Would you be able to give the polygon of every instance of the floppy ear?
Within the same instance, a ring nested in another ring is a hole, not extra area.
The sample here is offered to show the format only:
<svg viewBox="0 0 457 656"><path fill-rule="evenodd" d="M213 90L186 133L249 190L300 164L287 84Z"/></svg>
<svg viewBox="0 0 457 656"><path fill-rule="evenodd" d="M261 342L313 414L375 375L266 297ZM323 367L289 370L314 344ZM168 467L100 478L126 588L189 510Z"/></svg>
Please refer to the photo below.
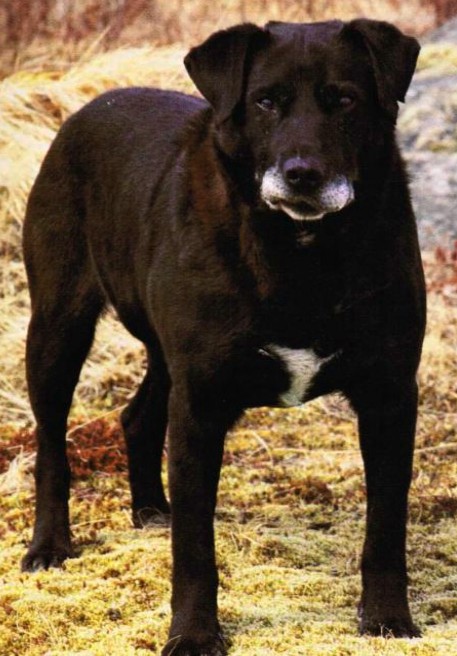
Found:
<svg viewBox="0 0 457 656"><path fill-rule="evenodd" d="M374 73L379 101L381 105L395 121L398 113L398 101L404 102L406 93L410 84L415 68L420 46L416 39L405 35L398 29L390 23L365 19L357 19L348 23L343 30L343 35L362 42L369 55Z"/></svg>
<svg viewBox="0 0 457 656"><path fill-rule="evenodd" d="M185 65L189 75L201 93L209 102L215 110L217 123L221 123L231 116L242 95L245 78L246 63L250 49L259 46L268 39L267 33L262 29L252 24L247 23L214 33L202 44L190 50L184 60Z"/></svg>

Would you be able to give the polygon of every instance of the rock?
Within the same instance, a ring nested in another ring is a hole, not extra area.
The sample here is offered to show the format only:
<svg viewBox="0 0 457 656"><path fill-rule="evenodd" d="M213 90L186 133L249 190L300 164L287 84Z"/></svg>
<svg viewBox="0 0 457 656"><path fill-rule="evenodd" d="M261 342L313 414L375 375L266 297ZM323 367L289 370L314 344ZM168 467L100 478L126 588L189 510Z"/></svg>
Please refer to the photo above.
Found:
<svg viewBox="0 0 457 656"><path fill-rule="evenodd" d="M432 153L441 152L454 153L457 149L457 74L435 77L424 75L425 72L419 73L411 88L405 105L402 109L399 121L399 140L404 150L411 154L418 152L428 151Z"/></svg>
<svg viewBox="0 0 457 656"><path fill-rule="evenodd" d="M418 152L409 157L410 187L418 223L420 240L422 248L432 248L439 245L448 247L457 237L457 152L449 154L445 153L436 153Z"/></svg>
<svg viewBox="0 0 457 656"><path fill-rule="evenodd" d="M432 248L438 245L450 245L457 237L457 19L453 19L425 38L418 69L408 94L407 101L401 110L398 125L398 138L410 172L412 198L417 218L421 244L423 248Z"/></svg>
<svg viewBox="0 0 457 656"><path fill-rule="evenodd" d="M423 44L432 43L443 43L447 42L457 44L457 16L447 22L424 37L421 41Z"/></svg>

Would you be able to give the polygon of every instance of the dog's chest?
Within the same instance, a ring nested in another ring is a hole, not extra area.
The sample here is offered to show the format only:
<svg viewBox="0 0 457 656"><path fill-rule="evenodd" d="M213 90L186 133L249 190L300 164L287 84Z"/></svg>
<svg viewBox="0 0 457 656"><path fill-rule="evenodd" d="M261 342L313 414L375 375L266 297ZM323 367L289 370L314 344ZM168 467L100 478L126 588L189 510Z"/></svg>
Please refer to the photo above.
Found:
<svg viewBox="0 0 457 656"><path fill-rule="evenodd" d="M285 391L281 392L278 398L278 405L285 407L291 407L299 405L303 403L307 396L308 392L320 370L334 356L322 357L318 356L313 349L307 349L291 348L274 344L269 344L262 351L270 357L277 359L281 366L286 372L289 378L289 386Z"/></svg>

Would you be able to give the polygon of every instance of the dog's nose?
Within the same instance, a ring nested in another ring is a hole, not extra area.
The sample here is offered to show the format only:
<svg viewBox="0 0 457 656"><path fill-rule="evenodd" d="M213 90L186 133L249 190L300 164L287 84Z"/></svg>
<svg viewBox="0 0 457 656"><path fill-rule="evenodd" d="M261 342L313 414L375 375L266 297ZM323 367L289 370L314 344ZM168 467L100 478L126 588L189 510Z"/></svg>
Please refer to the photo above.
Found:
<svg viewBox="0 0 457 656"><path fill-rule="evenodd" d="M304 158L300 157L295 157L287 159L283 165L283 176L286 181L294 190L304 192L313 190L320 186L324 180L325 175L322 164L314 157L309 156Z"/></svg>

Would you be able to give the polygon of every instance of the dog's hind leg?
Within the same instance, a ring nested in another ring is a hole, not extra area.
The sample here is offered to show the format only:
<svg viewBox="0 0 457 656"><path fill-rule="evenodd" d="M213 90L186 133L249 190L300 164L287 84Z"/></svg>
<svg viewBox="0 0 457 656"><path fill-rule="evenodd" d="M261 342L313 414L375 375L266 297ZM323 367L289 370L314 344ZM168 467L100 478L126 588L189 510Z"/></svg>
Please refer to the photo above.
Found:
<svg viewBox="0 0 457 656"><path fill-rule="evenodd" d="M156 343L148 346L148 369L144 379L135 395L123 412L121 418L127 446L130 485L132 497L132 511L134 527L140 528L152 524L168 523L170 508L165 496L161 476L161 465L163 448L167 425L167 411L170 381L160 345Z"/></svg>
<svg viewBox="0 0 457 656"><path fill-rule="evenodd" d="M70 470L66 454L66 425L73 394L81 369L92 343L96 322L104 304L104 297L91 265L81 225L81 220L71 194L70 176L63 166L53 166L52 156L44 166L30 197L24 229L24 252L32 303L32 314L27 337L26 364L29 395L36 421L37 455L35 471L36 487L36 521L31 545L22 562L22 569L27 572L58 565L73 554L70 537L68 502L70 479Z"/></svg>
<svg viewBox="0 0 457 656"><path fill-rule="evenodd" d="M23 570L30 571L60 565L65 558L72 556L70 536L68 504L70 477L70 471L66 453L66 425L73 394L81 368L92 343L95 325L101 306L100 298L93 298L85 307L71 310L56 302L56 308L35 307L28 331L26 362L29 394L37 425L36 434L38 447L35 472L36 484L36 522L31 546L22 563Z"/></svg>

